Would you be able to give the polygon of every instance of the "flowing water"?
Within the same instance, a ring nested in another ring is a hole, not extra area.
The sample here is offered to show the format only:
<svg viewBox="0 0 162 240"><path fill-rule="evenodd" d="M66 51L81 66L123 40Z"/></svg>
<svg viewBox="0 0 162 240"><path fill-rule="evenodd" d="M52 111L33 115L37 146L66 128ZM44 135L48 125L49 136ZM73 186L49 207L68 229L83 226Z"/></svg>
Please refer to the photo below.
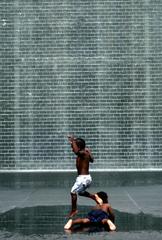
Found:
<svg viewBox="0 0 162 240"><path fill-rule="evenodd" d="M16 208L4 213L0 214L0 239L24 240L45 239L49 240L62 239L77 239L75 240L85 239L89 240L112 239L116 240L121 239L137 239L149 239L160 240L162 236L162 217L156 217L152 215L142 213L136 214L121 212L114 210L116 218L117 232L109 232L104 229L97 227L82 228L78 226L71 231L64 231L63 227L67 220L66 215L70 208L70 206L35 206L37 207ZM84 217L91 208L87 206L80 206L79 209L81 213L76 216L78 217Z"/></svg>

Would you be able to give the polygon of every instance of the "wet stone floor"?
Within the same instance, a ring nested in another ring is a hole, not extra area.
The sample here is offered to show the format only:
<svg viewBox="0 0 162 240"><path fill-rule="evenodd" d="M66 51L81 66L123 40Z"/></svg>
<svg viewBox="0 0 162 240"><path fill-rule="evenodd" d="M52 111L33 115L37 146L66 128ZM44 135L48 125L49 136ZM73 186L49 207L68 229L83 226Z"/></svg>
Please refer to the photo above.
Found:
<svg viewBox="0 0 162 240"><path fill-rule="evenodd" d="M0 239L11 239L15 240L24 239L22 240L29 239L77 239L75 240L84 239L92 240L109 239L143 239L150 239L158 240L162 239L162 217L156 217L152 215L142 213L136 214L121 212L114 210L116 218L115 222L117 227L117 232L108 232L107 230L100 227L93 226L84 228L80 226L76 226L72 231L64 231L64 225L67 221L66 214L69 212L70 206L35 206L37 207L16 208L4 213L1 213L0 218ZM85 217L87 213L92 207L86 206L79 206L80 213L76 217Z"/></svg>

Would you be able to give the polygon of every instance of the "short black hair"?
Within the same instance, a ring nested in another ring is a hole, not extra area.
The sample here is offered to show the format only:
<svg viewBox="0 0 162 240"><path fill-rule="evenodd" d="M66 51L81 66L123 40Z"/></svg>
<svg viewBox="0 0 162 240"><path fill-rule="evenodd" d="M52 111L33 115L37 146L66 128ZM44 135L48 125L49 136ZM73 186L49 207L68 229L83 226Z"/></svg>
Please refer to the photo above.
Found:
<svg viewBox="0 0 162 240"><path fill-rule="evenodd" d="M85 140L81 138L76 138L75 140L77 145L80 149L81 150L85 148L86 144L85 145Z"/></svg>
<svg viewBox="0 0 162 240"><path fill-rule="evenodd" d="M108 203L108 196L106 192L100 191L101 192L97 192L97 194L103 201L103 203Z"/></svg>

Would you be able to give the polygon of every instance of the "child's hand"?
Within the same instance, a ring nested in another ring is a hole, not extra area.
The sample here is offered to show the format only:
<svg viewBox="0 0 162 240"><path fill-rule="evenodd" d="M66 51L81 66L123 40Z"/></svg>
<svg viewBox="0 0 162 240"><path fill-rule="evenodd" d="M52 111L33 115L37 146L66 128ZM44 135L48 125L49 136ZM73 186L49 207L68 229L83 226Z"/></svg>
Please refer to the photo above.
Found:
<svg viewBox="0 0 162 240"><path fill-rule="evenodd" d="M69 143L72 143L74 140L75 139L73 135L69 135L68 138Z"/></svg>
<svg viewBox="0 0 162 240"><path fill-rule="evenodd" d="M91 152L89 148L85 147L86 152L90 153Z"/></svg>

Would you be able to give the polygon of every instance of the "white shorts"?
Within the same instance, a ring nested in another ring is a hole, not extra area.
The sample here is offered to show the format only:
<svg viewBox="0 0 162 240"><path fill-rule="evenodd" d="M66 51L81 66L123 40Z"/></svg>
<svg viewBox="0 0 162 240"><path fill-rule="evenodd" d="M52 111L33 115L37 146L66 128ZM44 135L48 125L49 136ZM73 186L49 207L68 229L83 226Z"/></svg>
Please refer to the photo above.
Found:
<svg viewBox="0 0 162 240"><path fill-rule="evenodd" d="M91 175L90 174L88 175L80 175L77 177L75 182L71 190L71 193L77 193L84 192L90 185L92 181Z"/></svg>

